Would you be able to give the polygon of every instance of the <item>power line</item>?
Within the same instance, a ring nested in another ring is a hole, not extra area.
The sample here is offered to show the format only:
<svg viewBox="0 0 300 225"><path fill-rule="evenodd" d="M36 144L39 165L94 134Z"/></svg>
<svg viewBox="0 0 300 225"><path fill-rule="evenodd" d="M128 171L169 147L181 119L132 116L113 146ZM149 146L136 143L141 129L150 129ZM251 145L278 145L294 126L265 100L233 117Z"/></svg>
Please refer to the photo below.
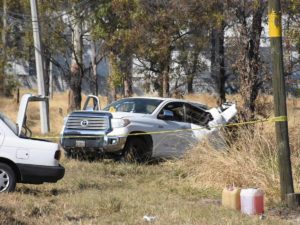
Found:
<svg viewBox="0 0 300 225"><path fill-rule="evenodd" d="M72 10L73 11L77 9L81 9L83 11L90 7L94 6L96 2L97 1L91 0L85 0L83 1L78 3L73 6L72 5L72 9L65 11L64 11L57 15L53 16L45 17L47 16L39 16L38 18L40 22L47 21L47 23L50 19L50 21L55 20L63 16L64 16L72 14ZM18 13L10 11L7 11L7 15L6 16L11 19L12 18L24 22L24 20L31 23L32 21L31 15L27 14ZM3 10L4 9L0 8L0 13L3 17ZM83 8L80 7L84 5L87 5Z"/></svg>

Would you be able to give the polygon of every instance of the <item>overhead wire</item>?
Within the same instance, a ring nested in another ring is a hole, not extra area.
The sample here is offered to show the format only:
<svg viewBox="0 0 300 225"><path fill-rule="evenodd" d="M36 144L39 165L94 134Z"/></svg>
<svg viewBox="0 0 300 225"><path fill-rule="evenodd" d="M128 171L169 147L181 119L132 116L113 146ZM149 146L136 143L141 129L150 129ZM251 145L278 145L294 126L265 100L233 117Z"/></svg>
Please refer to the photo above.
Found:
<svg viewBox="0 0 300 225"><path fill-rule="evenodd" d="M83 1L78 3L72 7L72 9L63 12L58 14L58 15L46 17L47 16L39 16L39 21L42 25L45 21L46 22L52 26L60 22L56 21L64 16L69 16L68 19L68 24L72 24L77 21L77 18L71 16L73 10L77 8L80 8L82 12L91 7L95 6L95 3L99 3L98 1L92 0L85 0ZM7 26L12 26L17 24L23 26L22 32L31 32L32 30L32 25L33 19L32 21L31 15L22 14L9 11L7 11L5 15L3 12L0 7L0 16L4 17L5 16L9 21L13 21L12 23ZM81 5L82 6L85 5L82 9ZM13 33L15 32L11 32L9 33Z"/></svg>
<svg viewBox="0 0 300 225"><path fill-rule="evenodd" d="M72 9L67 10L62 12L57 15L46 17L45 15L41 16L40 17L40 14L38 18L40 22L47 21L47 22L52 21L67 15L71 15L73 11L79 8L83 11L90 7L91 7L95 5L95 3L100 3L94 0L84 0L72 6ZM15 12L10 11L6 11L6 15L4 15L3 10L3 8L0 8L0 14L1 16L5 16L10 19L18 20L24 22L24 21L28 22L32 22L32 16L28 14L17 13ZM87 5L83 8L80 7L84 5Z"/></svg>

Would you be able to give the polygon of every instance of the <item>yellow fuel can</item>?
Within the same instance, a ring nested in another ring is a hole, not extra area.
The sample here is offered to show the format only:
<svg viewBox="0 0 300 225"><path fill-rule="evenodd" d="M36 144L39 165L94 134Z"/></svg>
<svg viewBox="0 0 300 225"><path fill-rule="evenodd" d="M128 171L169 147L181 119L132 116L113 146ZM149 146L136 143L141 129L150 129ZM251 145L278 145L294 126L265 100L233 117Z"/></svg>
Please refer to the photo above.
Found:
<svg viewBox="0 0 300 225"><path fill-rule="evenodd" d="M236 210L240 210L241 209L240 196L241 189L237 187L231 186L227 186L229 187L225 187L222 192L222 205L225 207Z"/></svg>

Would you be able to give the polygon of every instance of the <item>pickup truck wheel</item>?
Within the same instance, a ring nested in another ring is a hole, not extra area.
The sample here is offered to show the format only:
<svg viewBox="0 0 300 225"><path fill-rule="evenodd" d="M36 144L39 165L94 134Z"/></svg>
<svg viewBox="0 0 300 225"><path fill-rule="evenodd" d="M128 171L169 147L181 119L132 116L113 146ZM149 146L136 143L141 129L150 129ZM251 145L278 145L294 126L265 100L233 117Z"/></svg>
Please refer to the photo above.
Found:
<svg viewBox="0 0 300 225"><path fill-rule="evenodd" d="M16 176L12 168L6 164L2 163L0 163L0 192L9 192L14 191L16 184Z"/></svg>
<svg viewBox="0 0 300 225"><path fill-rule="evenodd" d="M122 156L122 160L126 162L136 162L140 163L143 162L147 162L149 159L150 161L151 153L151 149L149 149L149 145L148 147L145 142L142 138L134 137L130 137L127 141L127 142L124 148Z"/></svg>

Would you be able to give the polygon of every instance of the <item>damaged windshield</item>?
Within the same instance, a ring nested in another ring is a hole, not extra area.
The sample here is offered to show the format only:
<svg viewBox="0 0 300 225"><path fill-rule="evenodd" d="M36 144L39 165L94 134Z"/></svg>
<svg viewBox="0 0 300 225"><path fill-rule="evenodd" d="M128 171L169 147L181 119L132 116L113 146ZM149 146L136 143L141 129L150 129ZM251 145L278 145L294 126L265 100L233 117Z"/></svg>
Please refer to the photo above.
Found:
<svg viewBox="0 0 300 225"><path fill-rule="evenodd" d="M122 99L111 104L107 106L103 109L104 111L115 112L130 112L135 113L152 114L157 107L162 101L163 100L156 99L136 98L128 98L126 99Z"/></svg>

